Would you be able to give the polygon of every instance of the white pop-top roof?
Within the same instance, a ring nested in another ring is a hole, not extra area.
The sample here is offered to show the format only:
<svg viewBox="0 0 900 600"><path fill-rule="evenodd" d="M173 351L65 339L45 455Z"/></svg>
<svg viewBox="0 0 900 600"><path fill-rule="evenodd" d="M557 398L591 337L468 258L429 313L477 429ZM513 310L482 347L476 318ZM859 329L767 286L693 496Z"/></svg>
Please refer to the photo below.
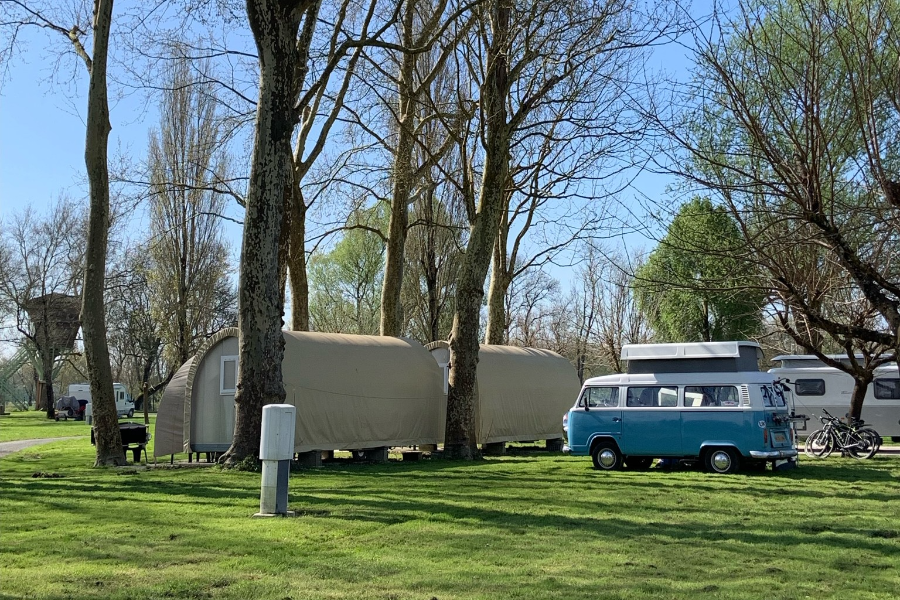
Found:
<svg viewBox="0 0 900 600"><path fill-rule="evenodd" d="M760 348L759 343L747 341L719 341L715 342L683 343L651 344L629 344L623 345L620 360L660 360L683 359L724 358L736 358L740 356L740 347Z"/></svg>
<svg viewBox="0 0 900 600"><path fill-rule="evenodd" d="M591 378L584 380L583 387L597 386L646 385L724 385L753 384L771 384L776 378L773 374L765 372L743 371L741 372L699 372L620 374L605 375Z"/></svg>

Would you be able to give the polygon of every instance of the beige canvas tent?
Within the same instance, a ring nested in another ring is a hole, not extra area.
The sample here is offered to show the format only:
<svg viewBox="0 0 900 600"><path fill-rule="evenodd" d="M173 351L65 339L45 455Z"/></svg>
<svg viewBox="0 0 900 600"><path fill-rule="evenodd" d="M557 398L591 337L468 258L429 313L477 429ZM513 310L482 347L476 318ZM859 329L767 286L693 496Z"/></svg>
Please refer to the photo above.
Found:
<svg viewBox="0 0 900 600"><path fill-rule="evenodd" d="M184 452L184 433L185 429L184 396L188 372L193 362L192 357L177 371L166 387L159 405L154 435L154 456L163 456ZM188 432L190 426L188 422Z"/></svg>
<svg viewBox="0 0 900 600"><path fill-rule="evenodd" d="M286 331L283 373L286 401L298 407L294 452L435 444L443 442L446 414L446 378L449 349L446 342L435 342L426 348L412 340L400 338ZM488 444L516 441L560 439L562 414L573 404L580 386L573 367L565 358L548 350L485 345L480 348L477 378L478 402L478 442ZM223 452L231 445L235 419L234 396L237 376L238 330L233 328L217 332L175 375L163 395L156 423L154 455L158 457L183 452Z"/></svg>
<svg viewBox="0 0 900 600"><path fill-rule="evenodd" d="M477 441L487 444L516 441L553 440L562 438L562 419L565 412L573 405L580 390L580 382L570 362L560 355L548 350L498 345L480 345L477 369ZM426 346L443 372L443 390L446 395L449 357L448 342L438 341Z"/></svg>
<svg viewBox="0 0 900 600"><path fill-rule="evenodd" d="M437 443L443 432L439 427L442 394L440 369L423 346L414 341L400 338L286 331L283 373L286 401L298 407L294 452L432 444ZM162 456L179 452L222 452L230 446L234 428L234 396L237 372L238 348L237 329L225 329L211 338L190 362L182 367L167 389L159 408L154 456Z"/></svg>

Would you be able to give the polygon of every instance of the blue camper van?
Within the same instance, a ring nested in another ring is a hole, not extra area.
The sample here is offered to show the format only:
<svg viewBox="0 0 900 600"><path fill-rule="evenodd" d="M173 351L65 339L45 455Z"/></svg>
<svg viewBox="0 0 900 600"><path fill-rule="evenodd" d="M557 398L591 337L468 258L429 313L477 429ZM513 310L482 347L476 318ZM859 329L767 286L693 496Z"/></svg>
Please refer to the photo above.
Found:
<svg viewBox="0 0 900 600"><path fill-rule="evenodd" d="M605 470L649 468L655 458L698 461L711 473L734 473L742 467L789 466L795 463L797 454L790 410L779 386L772 375L758 370L762 352L757 343L741 341L725 342L625 345L620 356L627 364L627 373L593 378L586 380L575 404L564 417L564 428L568 442L565 451L576 456L591 456L595 468Z"/></svg>

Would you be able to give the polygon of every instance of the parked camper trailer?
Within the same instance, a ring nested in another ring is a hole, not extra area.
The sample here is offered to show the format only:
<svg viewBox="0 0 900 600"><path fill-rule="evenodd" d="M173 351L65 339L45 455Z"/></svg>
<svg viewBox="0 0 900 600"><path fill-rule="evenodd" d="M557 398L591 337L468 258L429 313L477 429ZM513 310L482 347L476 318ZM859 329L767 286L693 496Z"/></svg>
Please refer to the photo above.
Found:
<svg viewBox="0 0 900 600"><path fill-rule="evenodd" d="M822 416L823 409L836 416L843 417L848 413L854 385L853 377L843 371L826 365L814 355L781 355L772 359L778 365L768 372L783 380L789 380L788 388L791 392L789 399L793 402L797 413L803 413L811 417ZM876 369L873 383L868 388L863 403L861 418L883 437L900 441L900 374L896 363L891 363ZM818 428L818 420L813 418L805 430L799 429L800 435ZM847 361L846 355L828 355L832 359Z"/></svg>
<svg viewBox="0 0 900 600"><path fill-rule="evenodd" d="M575 456L591 456L596 469L647 468L655 458L698 461L710 472L733 473L746 464L763 466L770 461L774 467L794 465L797 455L787 403L773 376L759 371L758 362L761 352L758 344L751 342L712 342L698 343L625 345L620 358L627 363L627 373L587 379L574 405L563 419L569 442L565 450Z"/></svg>
<svg viewBox="0 0 900 600"><path fill-rule="evenodd" d="M118 416L131 418L134 414L135 406L134 402L124 385L120 383L114 383L113 386L117 412ZM86 400L88 403L85 409L85 418L89 424L92 420L92 406L91 389L89 384L73 384L68 387L68 396L73 396L77 399L82 400Z"/></svg>

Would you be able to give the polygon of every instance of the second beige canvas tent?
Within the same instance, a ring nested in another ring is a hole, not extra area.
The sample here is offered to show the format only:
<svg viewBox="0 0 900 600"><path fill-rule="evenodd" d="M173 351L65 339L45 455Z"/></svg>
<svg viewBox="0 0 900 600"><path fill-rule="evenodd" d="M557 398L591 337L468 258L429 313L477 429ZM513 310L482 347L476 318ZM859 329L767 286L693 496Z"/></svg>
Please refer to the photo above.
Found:
<svg viewBox="0 0 900 600"><path fill-rule="evenodd" d="M477 369L477 438L480 443L489 444L507 442L562 439L562 416L574 404L581 386L573 366L566 358L549 350L499 345L480 345ZM450 351L448 342L438 341L426 346L442 370L443 391L446 395Z"/></svg>

